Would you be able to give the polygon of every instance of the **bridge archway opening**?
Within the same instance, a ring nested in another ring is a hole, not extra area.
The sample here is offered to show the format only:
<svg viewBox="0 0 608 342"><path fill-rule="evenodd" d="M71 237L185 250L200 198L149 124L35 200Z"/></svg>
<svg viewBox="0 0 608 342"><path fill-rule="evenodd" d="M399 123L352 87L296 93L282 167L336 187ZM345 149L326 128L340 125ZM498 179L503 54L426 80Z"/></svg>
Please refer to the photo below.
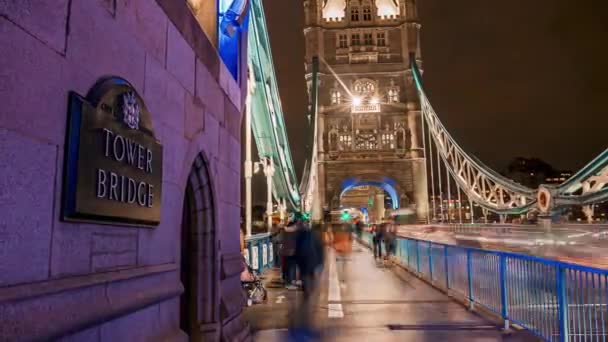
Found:
<svg viewBox="0 0 608 342"><path fill-rule="evenodd" d="M385 215L385 209L398 209L400 206L400 198L395 187L388 182L376 181L347 181L343 182L343 186L339 198L339 206L342 208L355 208L360 210L365 213L366 219L370 221L380 221Z"/></svg>

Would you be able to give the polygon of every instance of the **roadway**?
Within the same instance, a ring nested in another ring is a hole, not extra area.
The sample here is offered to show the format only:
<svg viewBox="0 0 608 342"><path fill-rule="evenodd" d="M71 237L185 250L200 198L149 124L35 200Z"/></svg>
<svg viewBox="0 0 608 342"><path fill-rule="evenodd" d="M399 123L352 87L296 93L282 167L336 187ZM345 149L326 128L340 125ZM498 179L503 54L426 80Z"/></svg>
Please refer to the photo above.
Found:
<svg viewBox="0 0 608 342"><path fill-rule="evenodd" d="M336 262L334 254L330 252L321 281L319 301L314 310L314 324L322 333L322 340L333 341L535 341L529 334L522 332L503 333L499 328L500 322L493 322L480 317L452 299L405 271L377 265L368 249L358 245L343 268ZM285 341L291 313L301 295L301 291L288 291L273 285L278 272L275 270L267 276L266 282L269 288L269 298L267 303L246 308L245 313L255 333L254 341Z"/></svg>
<svg viewBox="0 0 608 342"><path fill-rule="evenodd" d="M538 226L510 225L489 225L480 228L431 225L399 226L399 236L409 237L441 243L495 250L510 251L594 267L603 268L608 268L608 228L604 225L584 225L556 226L549 230Z"/></svg>

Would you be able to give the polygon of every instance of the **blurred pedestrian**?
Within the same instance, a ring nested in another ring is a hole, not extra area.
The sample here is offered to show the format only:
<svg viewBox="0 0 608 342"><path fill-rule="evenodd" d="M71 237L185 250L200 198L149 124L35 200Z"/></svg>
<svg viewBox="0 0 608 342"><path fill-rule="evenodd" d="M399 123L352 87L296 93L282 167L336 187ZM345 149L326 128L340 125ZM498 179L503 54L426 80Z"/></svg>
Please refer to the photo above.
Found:
<svg viewBox="0 0 608 342"><path fill-rule="evenodd" d="M374 255L375 259L382 259L383 255L382 250L382 246L385 234L385 225L382 223L375 225L373 235L373 245Z"/></svg>
<svg viewBox="0 0 608 342"><path fill-rule="evenodd" d="M295 284L296 278L296 269L297 265L296 260L296 254L297 234L298 226L296 220L291 217L286 227L282 231L280 239L281 243L280 253L281 257L283 277L286 289L293 290L298 289Z"/></svg>
<svg viewBox="0 0 608 342"><path fill-rule="evenodd" d="M322 240L322 232L320 226L313 230L304 217L297 212L294 219L298 227L297 232L296 255L296 260L302 281L303 294L302 299L298 304L293 313L293 322L290 328L290 336L293 340L300 341L320 337L314 328L312 323L313 311L318 299L319 280L322 272L325 257L324 246Z"/></svg>
<svg viewBox="0 0 608 342"><path fill-rule="evenodd" d="M336 264L338 271L338 275L340 282L340 286L344 288L345 287L346 265L352 251L353 237L353 225L349 222L345 222L338 225L334 225L333 239L333 245L336 252Z"/></svg>

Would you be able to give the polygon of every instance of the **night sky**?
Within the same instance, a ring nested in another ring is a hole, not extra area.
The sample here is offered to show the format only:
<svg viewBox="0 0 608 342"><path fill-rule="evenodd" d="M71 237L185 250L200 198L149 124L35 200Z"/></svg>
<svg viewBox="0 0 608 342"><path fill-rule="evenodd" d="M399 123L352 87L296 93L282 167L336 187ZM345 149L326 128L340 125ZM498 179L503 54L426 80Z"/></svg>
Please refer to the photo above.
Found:
<svg viewBox="0 0 608 342"><path fill-rule="evenodd" d="M422 25L422 49L425 89L439 116L453 136L466 151L475 155L489 166L501 170L514 156L539 157L557 168L577 170L607 147L608 107L608 0L522 0L500 1L474 0L418 0L419 12ZM303 6L298 0L264 0L274 59L292 151L299 177L305 158L303 129L307 104L304 76Z"/></svg>

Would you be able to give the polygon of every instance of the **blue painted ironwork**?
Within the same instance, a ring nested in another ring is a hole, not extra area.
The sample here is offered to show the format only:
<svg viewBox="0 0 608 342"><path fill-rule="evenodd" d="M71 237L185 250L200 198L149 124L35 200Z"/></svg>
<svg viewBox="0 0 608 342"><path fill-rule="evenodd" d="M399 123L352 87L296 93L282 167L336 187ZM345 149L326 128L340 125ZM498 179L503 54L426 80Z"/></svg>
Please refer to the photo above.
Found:
<svg viewBox="0 0 608 342"><path fill-rule="evenodd" d="M506 276L507 272L506 265L506 258L503 256L499 256L500 265L499 266L500 270L499 277L500 288L501 310L501 314L503 318L507 323L509 318L508 315L508 304L507 295Z"/></svg>
<svg viewBox="0 0 608 342"><path fill-rule="evenodd" d="M275 262L274 253L274 246L270 234L265 233L261 234L253 235L245 240L246 248L247 251L245 256L246 260L251 267L259 273L262 273L273 266Z"/></svg>
<svg viewBox="0 0 608 342"><path fill-rule="evenodd" d="M546 341L570 341L574 340L597 341L608 341L608 270L600 269L515 253L494 251L450 245L407 238L400 238L400 246L416 246L416 256L432 254L433 263L421 273L418 262L411 262L409 253L400 253L397 258L401 265L422 277L432 281L430 274L440 272L439 264L447 265L445 269L446 283L439 281L432 282L435 286L481 306L499 315L505 320L522 326ZM433 253L429 251L438 248L444 253Z"/></svg>

